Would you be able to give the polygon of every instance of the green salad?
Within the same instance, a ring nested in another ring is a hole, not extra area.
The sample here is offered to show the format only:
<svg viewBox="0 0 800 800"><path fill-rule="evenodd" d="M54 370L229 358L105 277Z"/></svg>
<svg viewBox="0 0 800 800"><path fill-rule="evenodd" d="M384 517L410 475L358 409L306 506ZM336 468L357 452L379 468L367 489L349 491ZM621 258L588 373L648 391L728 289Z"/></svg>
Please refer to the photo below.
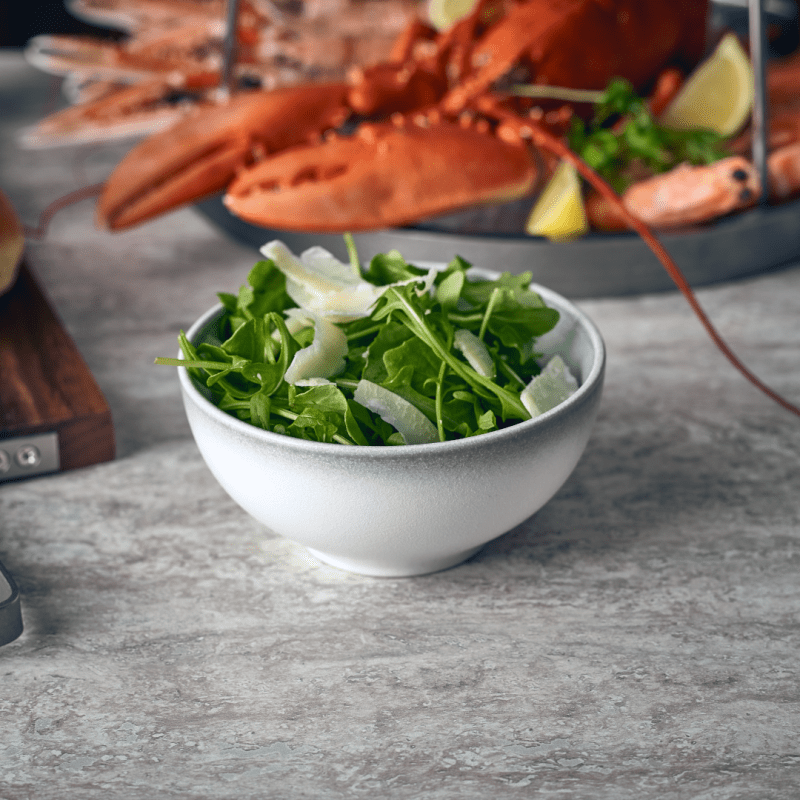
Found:
<svg viewBox="0 0 800 800"><path fill-rule="evenodd" d="M531 275L502 274L491 280L468 280L469 263L457 256L443 269L424 269L408 263L397 250L374 256L366 269L361 268L351 236L346 237L351 264L343 263L321 247L310 248L297 258L281 241L270 242L261 249L265 258L254 265L238 294L219 293L223 308L219 340L193 345L182 331L179 340L183 358L158 358L155 363L186 367L192 377L207 388L214 403L225 412L266 430L308 440L349 445L398 445L427 443L475 436L531 418L560 403L577 389L577 382L558 355L541 368L535 340L555 326L560 316L529 288Z"/></svg>

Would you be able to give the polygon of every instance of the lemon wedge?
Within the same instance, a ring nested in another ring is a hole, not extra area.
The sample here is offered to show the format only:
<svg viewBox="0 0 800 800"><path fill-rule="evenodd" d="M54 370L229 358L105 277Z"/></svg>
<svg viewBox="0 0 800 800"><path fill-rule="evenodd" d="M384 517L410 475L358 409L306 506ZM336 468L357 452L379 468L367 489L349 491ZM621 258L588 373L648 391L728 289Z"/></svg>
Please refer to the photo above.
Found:
<svg viewBox="0 0 800 800"><path fill-rule="evenodd" d="M575 168L569 161L562 161L536 202L528 218L526 225L526 232L531 235L543 236L555 241L571 240L584 234L589 230L579 179Z"/></svg>
<svg viewBox="0 0 800 800"><path fill-rule="evenodd" d="M427 11L429 21L437 30L442 31L449 29L454 23L467 16L471 13L477 4L477 0L428 0Z"/></svg>
<svg viewBox="0 0 800 800"><path fill-rule="evenodd" d="M723 37L711 56L697 67L659 118L659 123L665 127L677 130L698 129L712 130L724 136L730 136L741 128L751 113L754 93L754 80L751 62L736 36L730 32Z"/></svg>

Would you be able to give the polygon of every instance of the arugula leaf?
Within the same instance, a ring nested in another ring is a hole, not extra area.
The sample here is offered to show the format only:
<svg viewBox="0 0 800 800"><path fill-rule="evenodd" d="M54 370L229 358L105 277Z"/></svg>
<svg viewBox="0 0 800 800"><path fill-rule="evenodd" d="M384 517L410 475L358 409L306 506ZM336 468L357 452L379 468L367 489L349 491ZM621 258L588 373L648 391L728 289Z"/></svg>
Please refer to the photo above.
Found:
<svg viewBox="0 0 800 800"><path fill-rule="evenodd" d="M446 275L436 286L436 300L446 309L455 309L464 291L466 280L466 276L464 272L460 270L455 270Z"/></svg>
<svg viewBox="0 0 800 800"><path fill-rule="evenodd" d="M269 424L272 402L268 393L261 391L251 396L249 409L251 422L255 425L262 428L267 428Z"/></svg>
<svg viewBox="0 0 800 800"><path fill-rule="evenodd" d="M372 394L400 399L392 403L407 410L422 425L427 417L441 440L474 436L530 417L519 395L539 369L534 357L535 339L555 326L559 316L529 286L531 276L503 274L496 279L469 281L466 274L471 265L457 255L430 283L429 272L407 262L398 251L375 255L361 277L384 290L375 304L362 317L337 323L348 343L343 370L330 380L322 376L288 383L287 375L297 354L317 341L316 326L335 324L313 315L298 329L294 302L286 292L286 277L271 259L256 263L238 293L218 293L224 309L218 329L224 340L210 339L194 347L182 332L179 341L184 359L158 358L156 363L185 366L194 380L204 386L220 409L265 430L312 441L389 446L404 444L404 436L375 410L355 402L358 387L375 384ZM351 238L348 244L353 269L357 270L357 256ZM475 361L475 348L481 351L480 363ZM474 345L464 350L465 339ZM402 401L415 407L413 414Z"/></svg>
<svg viewBox="0 0 800 800"><path fill-rule="evenodd" d="M430 376L438 374L442 361L430 347L419 338L411 336L398 346L384 352L382 359L386 370L386 380L391 381L403 370L407 371L409 378L407 384L422 394Z"/></svg>
<svg viewBox="0 0 800 800"><path fill-rule="evenodd" d="M271 260L261 260L255 264L248 274L247 283L242 285L237 295L226 293L218 293L218 297L228 313L228 319L234 331L248 320L262 316L269 311L280 311L297 306L286 292L286 278Z"/></svg>
<svg viewBox="0 0 800 800"><path fill-rule="evenodd" d="M264 328L267 321L263 318L251 318L238 327L230 338L221 345L221 349L226 353L251 360L264 361L268 359L274 362L277 343L273 343L271 339L265 335Z"/></svg>
<svg viewBox="0 0 800 800"><path fill-rule="evenodd" d="M375 285L382 286L397 282L408 280L424 276L425 271L408 264L398 250L393 250L387 253L375 255L371 260L368 268L364 274L364 278Z"/></svg>
<svg viewBox="0 0 800 800"><path fill-rule="evenodd" d="M298 414L287 430L300 438L306 438L323 442L333 442L336 436L344 426L345 417L348 412L347 400L341 390L333 384L312 387L302 392L290 391L290 409Z"/></svg>

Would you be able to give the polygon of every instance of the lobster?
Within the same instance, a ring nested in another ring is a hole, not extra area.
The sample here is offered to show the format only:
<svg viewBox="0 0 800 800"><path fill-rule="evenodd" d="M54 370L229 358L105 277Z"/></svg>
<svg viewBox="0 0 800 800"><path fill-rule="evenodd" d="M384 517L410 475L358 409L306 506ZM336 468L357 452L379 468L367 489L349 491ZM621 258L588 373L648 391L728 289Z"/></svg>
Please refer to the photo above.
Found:
<svg viewBox="0 0 800 800"><path fill-rule="evenodd" d="M226 201L231 209L269 226L279 218L284 227L354 230L358 227L400 224L408 218L477 202L496 202L531 190L545 158L568 161L618 214L624 226L636 231L659 259L719 350L747 380L789 412L800 416L800 408L776 393L743 364L713 326L680 270L648 225L564 142L563 127L572 110L525 108L495 91L512 68L524 69L528 81L581 84L594 80L601 85L616 73L636 81L640 89L652 82L662 104L662 87L675 81L658 79L670 62L699 60L698 9L706 4L626 0L516 0L511 10L529 4L541 14L502 14L487 0L481 0L472 15L440 36L417 22L400 38L388 61L354 73L349 82L244 95L185 119L134 148L109 179L98 204L98 220L112 229L126 228L230 185ZM573 59L577 43L586 40L587 24L604 20L615 34L602 48L592 47L591 69L577 70L565 55L548 49L549 43L565 41L563 26L570 27ZM640 41L639 54L619 63L618 56L629 32L641 29L648 18L655 27L650 33L660 43L656 59ZM357 123L356 133L324 135L347 121ZM522 18L532 26L526 32L515 29ZM496 31L512 26L503 37ZM299 206L293 217L286 209ZM615 15L616 27L605 14Z"/></svg>
<svg viewBox="0 0 800 800"><path fill-rule="evenodd" d="M691 68L704 54L707 7L705 0L516 0L501 6L494 0L481 0L471 14L441 34L416 19L399 38L385 62L351 72L344 86L331 84L320 107L307 101L321 86L297 86L287 92L259 92L199 111L133 148L109 177L98 205L98 222L115 231L224 190L228 209L259 225L318 231L341 231L392 226L470 205L509 200L532 192L548 169L548 158L523 137L497 134L498 120L483 102L509 78L564 88L601 88L614 76L626 78L641 90L649 90L665 67ZM563 133L574 109L507 98L502 111L527 115L531 124L542 125L556 135ZM291 212L306 197L309 216ZM340 130L345 121L355 132Z"/></svg>
<svg viewBox="0 0 800 800"><path fill-rule="evenodd" d="M134 34L142 30L162 29L195 20L208 20L221 19L225 12L225 0L204 0L200 2L193 0L137 0L133 3L128 0L67 0L67 8L75 17L94 25L120 30L128 34Z"/></svg>
<svg viewBox="0 0 800 800"><path fill-rule="evenodd" d="M319 127L334 127L342 122L343 100L348 89L344 83L278 89L268 93L245 93L234 97L208 113L199 107L178 123L163 133L145 139L118 165L111 179L107 181L98 202L98 218L110 229L119 230L152 218L174 208L181 202L189 202L209 194L214 194L226 187L240 169L268 153L279 151L317 135ZM173 146L164 151L164 139ZM290 126L285 123L290 117L294 123Z"/></svg>

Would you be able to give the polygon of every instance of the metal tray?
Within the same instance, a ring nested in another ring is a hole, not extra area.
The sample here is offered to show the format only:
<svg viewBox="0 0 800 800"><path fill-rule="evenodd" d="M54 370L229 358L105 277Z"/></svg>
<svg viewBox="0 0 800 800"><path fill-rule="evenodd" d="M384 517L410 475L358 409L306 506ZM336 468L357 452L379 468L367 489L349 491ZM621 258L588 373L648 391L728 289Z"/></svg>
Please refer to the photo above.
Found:
<svg viewBox="0 0 800 800"><path fill-rule="evenodd" d="M660 262L636 234L591 234L575 242L553 243L541 238L507 234L467 234L413 226L354 235L360 258L366 261L375 254L397 248L409 262L446 262L457 254L479 267L518 273L531 271L534 281L572 298L616 296L657 292L675 288ZM800 258L800 200L777 206L760 207L692 231L662 235L660 239L693 287L751 276L781 267ZM257 227L232 216L222 204L221 194L196 205L198 210L233 239L256 248L273 239L281 239L297 254L313 244L324 247L344 261L348 255L341 235L288 232Z"/></svg>

